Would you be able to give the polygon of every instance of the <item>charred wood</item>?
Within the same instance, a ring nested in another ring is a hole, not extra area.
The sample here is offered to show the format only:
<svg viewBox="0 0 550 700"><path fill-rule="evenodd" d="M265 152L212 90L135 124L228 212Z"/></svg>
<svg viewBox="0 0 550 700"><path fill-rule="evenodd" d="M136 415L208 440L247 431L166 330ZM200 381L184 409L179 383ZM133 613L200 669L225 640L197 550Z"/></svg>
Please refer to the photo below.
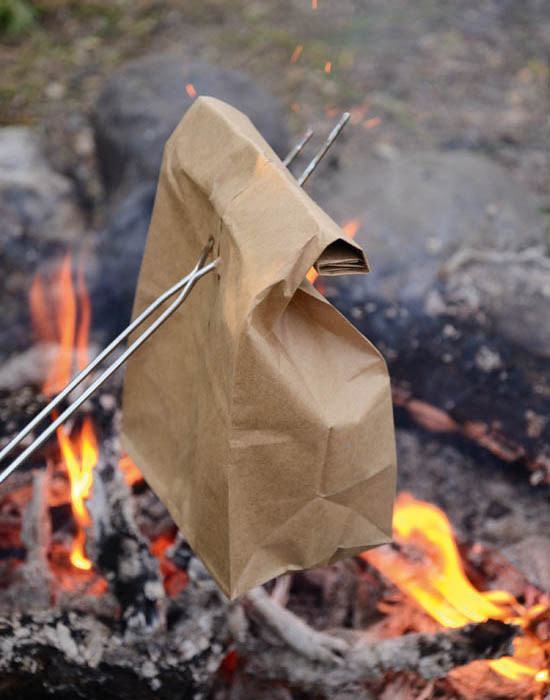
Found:
<svg viewBox="0 0 550 700"><path fill-rule="evenodd" d="M154 631L129 634L115 621L100 619L94 615L57 609L0 617L0 694L4 700L24 700L52 694L60 700L79 698L85 700L136 699L173 700L177 698L199 699L206 697L222 658L226 636L226 604L214 583L205 575L200 573L200 564L196 562L193 582L172 604L174 610L168 611L167 620Z"/></svg>
<svg viewBox="0 0 550 700"><path fill-rule="evenodd" d="M246 672L260 678L286 682L306 690L318 692L328 697L332 691L379 678L389 671L413 671L429 681L443 677L452 669L475 660L499 658L512 652L512 642L519 628L494 620L437 632L409 634L396 638L376 641L364 634L348 630L321 632L314 630L288 610L283 608L262 589L256 589L247 595L242 604L233 606L230 613L230 627L239 651L247 658Z"/></svg>
<svg viewBox="0 0 550 700"><path fill-rule="evenodd" d="M412 423L468 449L468 444L488 451L502 463L526 470L533 485L550 482L550 422L546 418L550 413L550 394L548 385L547 358L533 353L503 337L488 319L447 313L428 313L418 306L374 300L360 303L355 302L353 288L332 291L337 295L331 301L376 344L386 357L394 386L394 401L397 425L407 427Z"/></svg>

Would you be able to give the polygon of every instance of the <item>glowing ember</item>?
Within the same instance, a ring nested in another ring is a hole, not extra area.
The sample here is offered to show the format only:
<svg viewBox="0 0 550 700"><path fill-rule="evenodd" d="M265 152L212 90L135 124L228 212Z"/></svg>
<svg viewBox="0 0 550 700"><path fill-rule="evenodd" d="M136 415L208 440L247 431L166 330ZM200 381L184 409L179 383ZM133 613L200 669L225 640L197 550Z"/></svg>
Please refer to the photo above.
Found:
<svg viewBox="0 0 550 700"><path fill-rule="evenodd" d="M369 130L374 128L378 126L381 122L381 121L380 117L375 117L364 121L363 124L364 128L365 128Z"/></svg>
<svg viewBox="0 0 550 700"><path fill-rule="evenodd" d="M312 0L312 10L316 10L318 6L317 0Z"/></svg>
<svg viewBox="0 0 550 700"><path fill-rule="evenodd" d="M361 218L355 218L350 220L342 225L342 228L349 237L354 238L361 225ZM306 276L309 282L313 283L317 280L318 274L316 270L312 267L308 272Z"/></svg>
<svg viewBox="0 0 550 700"><path fill-rule="evenodd" d="M119 461L119 467L123 472L126 483L131 486L138 482L143 480L143 476L141 472L130 457L127 455L123 455Z"/></svg>
<svg viewBox="0 0 550 700"><path fill-rule="evenodd" d="M166 550L175 542L176 532L173 533L160 535L151 545L149 550L158 558L160 565L160 570L163 577L163 585L168 595L173 596L177 596L187 585L189 578L186 572L178 569L171 559L166 557Z"/></svg>
<svg viewBox="0 0 550 700"><path fill-rule="evenodd" d="M363 105L350 108L351 122L353 124L358 124L362 122L367 111L368 111L369 107L368 103L364 103Z"/></svg>
<svg viewBox="0 0 550 700"><path fill-rule="evenodd" d="M290 58L291 63L296 63L301 55L303 50L303 46L301 45L297 45L292 54L291 59Z"/></svg>
<svg viewBox="0 0 550 700"><path fill-rule="evenodd" d="M402 553L388 547L362 553L361 557L378 569L400 589L406 593L438 622L447 627L456 627L472 622L481 622L491 618L519 625L524 630L524 636L516 640L514 646L514 658L507 657L488 662L491 668L509 679L518 680L534 679L542 682L548 680L548 671L539 669L545 648L550 650L550 644L541 642L529 629L530 622L546 610L550 601L527 608L519 603L508 591L493 591L481 592L475 589L466 576L449 522L443 512L431 504L419 501L407 494L401 494L397 499L394 511L394 536L398 542L419 553L419 559L413 562Z"/></svg>
<svg viewBox="0 0 550 700"><path fill-rule="evenodd" d="M192 98L196 97L197 93L195 88L193 84L192 83L188 83L185 88L188 95Z"/></svg>
<svg viewBox="0 0 550 700"><path fill-rule="evenodd" d="M331 65L332 67L331 61L327 61L325 64L324 68L324 72L328 74L329 73L331 72Z"/></svg>

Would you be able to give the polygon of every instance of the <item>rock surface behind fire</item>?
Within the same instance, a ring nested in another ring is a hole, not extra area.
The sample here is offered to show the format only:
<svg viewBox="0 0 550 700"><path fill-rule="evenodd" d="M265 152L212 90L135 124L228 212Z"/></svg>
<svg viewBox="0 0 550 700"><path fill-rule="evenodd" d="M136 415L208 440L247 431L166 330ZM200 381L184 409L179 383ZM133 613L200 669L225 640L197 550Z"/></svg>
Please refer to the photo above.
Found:
<svg viewBox="0 0 550 700"><path fill-rule="evenodd" d="M284 113L275 98L242 73L219 66L191 60L187 57L168 55L162 56L154 55L130 63L108 80L98 100L93 117L100 168L108 195L141 182L156 182L165 142L197 94L213 96L228 102L248 115L258 129L279 155L284 156L288 148L288 137L285 127Z"/></svg>
<svg viewBox="0 0 550 700"><path fill-rule="evenodd" d="M337 173L316 177L313 182L314 192L318 200L338 222L358 216L362 222L356 238L364 248L371 265L371 273L362 279L365 293L392 302L419 302L438 284L443 264L456 252L466 248L515 253L531 246L542 246L544 242L544 219L535 197L507 170L484 155L464 151L408 153L383 160L344 163Z"/></svg>
<svg viewBox="0 0 550 700"><path fill-rule="evenodd" d="M13 351L28 348L31 342L27 320L28 288L33 274L45 260L61 255L72 244L81 238L83 227L83 216L78 206L75 190L70 180L53 169L43 154L39 133L31 128L18 126L0 129L0 295L3 299L2 310L2 324L0 328L0 362L4 362Z"/></svg>

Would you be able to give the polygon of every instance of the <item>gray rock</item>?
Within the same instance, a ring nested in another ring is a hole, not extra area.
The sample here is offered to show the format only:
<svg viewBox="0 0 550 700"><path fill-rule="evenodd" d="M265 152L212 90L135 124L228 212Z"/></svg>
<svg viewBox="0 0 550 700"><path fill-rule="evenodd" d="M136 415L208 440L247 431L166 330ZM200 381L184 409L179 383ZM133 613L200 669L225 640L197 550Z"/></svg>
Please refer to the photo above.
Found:
<svg viewBox="0 0 550 700"><path fill-rule="evenodd" d="M0 130L0 225L1 243L6 247L12 242L25 236L50 241L67 241L73 240L80 229L82 221L78 210L74 203L74 195L72 185L68 179L53 171L42 154L38 137L29 127L7 127Z"/></svg>
<svg viewBox="0 0 550 700"><path fill-rule="evenodd" d="M198 94L218 97L246 113L277 153L284 154L288 147L288 138L284 125L284 113L274 97L254 83L249 77L237 72L205 63L192 62L180 56L150 56L131 63L109 79L96 105L93 119L99 162L106 189L109 194L123 186L126 190L134 184L146 181L156 181L165 142L193 100L185 89L191 83Z"/></svg>
<svg viewBox="0 0 550 700"><path fill-rule="evenodd" d="M39 137L32 129L25 127L7 127L0 130L0 271L0 296L2 300L3 322L0 331L0 356L3 360L13 349L28 346L29 340L27 318L27 291L32 275L44 261L65 251L69 245L81 236L83 223L71 181L53 170L41 151Z"/></svg>
<svg viewBox="0 0 550 700"><path fill-rule="evenodd" d="M87 276L93 302L92 324L95 331L103 341L109 340L123 329L130 321L134 296L154 201L155 185L151 183L137 186L127 195L110 206L103 229L99 232L96 241L95 265L90 267Z"/></svg>
<svg viewBox="0 0 550 700"><path fill-rule="evenodd" d="M454 316L461 320L474 319L489 326L503 338L510 342L542 357L550 358L550 259L546 257L542 245L518 254L502 253L491 251L460 251L456 265L449 261L450 270L445 275L439 290L428 295L426 307L429 312Z"/></svg>
<svg viewBox="0 0 550 700"><path fill-rule="evenodd" d="M358 239L365 249L373 272L363 280L368 292L389 301L415 302L422 299L437 281L442 263L462 247L515 251L543 241L543 218L533 197L503 168L481 155L455 151L454 152L414 153L388 160L363 164L359 167L342 168L335 178L315 180L317 198L339 222L357 216L363 220Z"/></svg>

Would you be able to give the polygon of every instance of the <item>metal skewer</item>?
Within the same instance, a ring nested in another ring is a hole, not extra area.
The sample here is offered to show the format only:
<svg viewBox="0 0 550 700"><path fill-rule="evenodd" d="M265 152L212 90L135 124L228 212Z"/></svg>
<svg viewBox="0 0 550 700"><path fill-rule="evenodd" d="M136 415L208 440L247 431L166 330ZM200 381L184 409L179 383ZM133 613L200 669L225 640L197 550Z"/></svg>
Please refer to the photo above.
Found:
<svg viewBox="0 0 550 700"><path fill-rule="evenodd" d="M210 239L191 273L179 281L162 294L125 329L27 424L0 452L0 462L39 424L78 386L83 382L100 363L104 360L138 327L157 309L168 299L181 290L180 294L160 316L137 338L115 362L111 365L36 438L29 446L0 473L0 484L37 449L123 364L174 312L188 296L196 282L215 268L218 259L205 266L214 242ZM301 187L313 172L351 116L346 111L321 148L310 162L298 180ZM313 136L313 129L308 129L305 134L284 159L283 164L288 167Z"/></svg>
<svg viewBox="0 0 550 700"><path fill-rule="evenodd" d="M58 427L63 423L101 386L160 326L181 304L189 294L196 281L215 268L217 260L205 266L201 266L212 248L210 242L201 255L201 259L194 269L179 296L127 349L115 362L111 365L63 412L0 474L0 484L21 464L53 434Z"/></svg>
<svg viewBox="0 0 550 700"><path fill-rule="evenodd" d="M70 383L49 402L0 452L0 461L43 420L60 404L62 400L84 381L87 376L105 359L145 320L165 301L182 288L193 276L192 272L161 295L145 310L123 331L91 362L77 375L72 379Z"/></svg>
<svg viewBox="0 0 550 700"><path fill-rule="evenodd" d="M316 168L328 150L339 135L350 118L350 113L345 111L340 120L331 132L322 147L308 165L298 180L298 185L303 186L307 180Z"/></svg>
<svg viewBox="0 0 550 700"><path fill-rule="evenodd" d="M175 284L161 295L146 309L125 329L91 362L78 374L74 377L66 387L61 391L0 451L0 462L39 424L77 387L86 379L96 367L100 364L139 326L160 306L168 299L180 290L193 277L193 271ZM314 131L309 127L305 134L284 159L283 163L286 167L293 161L310 139Z"/></svg>
<svg viewBox="0 0 550 700"><path fill-rule="evenodd" d="M282 160L284 166L288 167L309 141L313 135L313 129L309 128L308 129L302 138L293 148L287 155L283 161Z"/></svg>

